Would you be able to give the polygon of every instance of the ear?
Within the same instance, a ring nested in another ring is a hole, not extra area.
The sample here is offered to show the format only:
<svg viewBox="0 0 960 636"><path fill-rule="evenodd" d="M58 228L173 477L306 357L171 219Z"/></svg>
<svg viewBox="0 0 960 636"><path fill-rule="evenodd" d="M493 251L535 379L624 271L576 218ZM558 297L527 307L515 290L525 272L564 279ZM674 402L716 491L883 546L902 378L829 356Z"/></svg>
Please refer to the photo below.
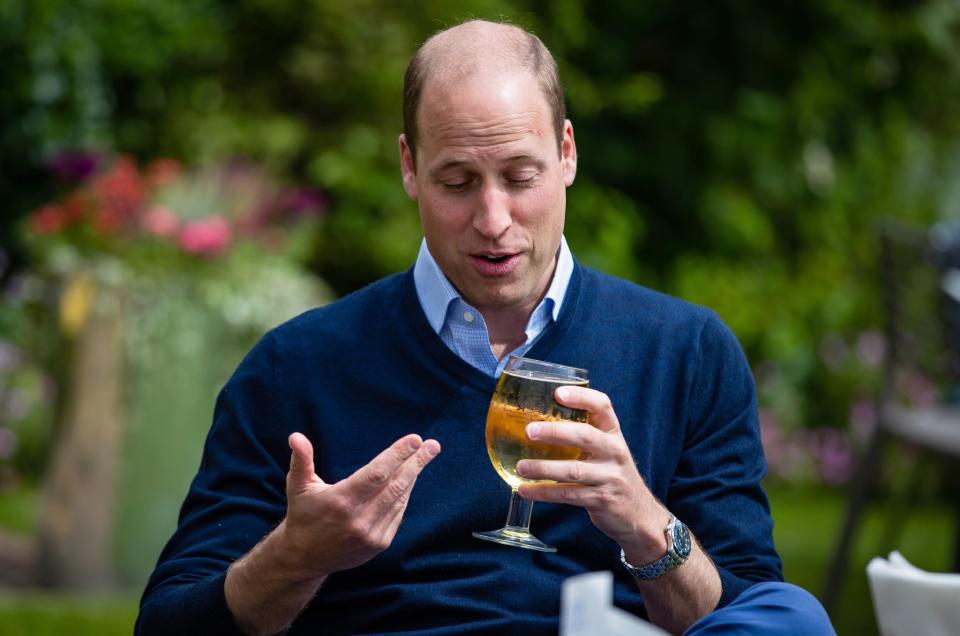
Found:
<svg viewBox="0 0 960 636"><path fill-rule="evenodd" d="M415 168L413 154L407 142L404 134L400 134L399 139L400 161L403 184L405 191L412 200L417 201L418 197Z"/></svg>
<svg viewBox="0 0 960 636"><path fill-rule="evenodd" d="M577 154L572 124L569 120L565 120L564 125L563 139L561 146L561 160L565 185L568 187L573 184L576 174L577 166Z"/></svg>

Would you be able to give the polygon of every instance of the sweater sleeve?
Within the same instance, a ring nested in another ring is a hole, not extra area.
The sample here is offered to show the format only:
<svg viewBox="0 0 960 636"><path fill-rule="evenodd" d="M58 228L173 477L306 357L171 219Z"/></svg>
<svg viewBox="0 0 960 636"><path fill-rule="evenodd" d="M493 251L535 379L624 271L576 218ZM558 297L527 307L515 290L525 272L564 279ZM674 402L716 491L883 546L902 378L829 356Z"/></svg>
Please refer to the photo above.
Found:
<svg viewBox="0 0 960 636"><path fill-rule="evenodd" d="M268 334L246 357L218 396L211 428L205 443L200 466L181 509L177 529L162 552L142 598L135 629L137 635L166 634L225 634L240 633L227 606L224 594L226 570L232 562L246 553L281 520L285 512L285 467L281 465L286 448L284 427L277 421L272 339Z"/></svg>
<svg viewBox="0 0 960 636"><path fill-rule="evenodd" d="M774 547L769 503L760 483L767 470L760 437L754 380L745 357L735 337L715 315L710 313L701 328L695 369L689 388L685 442L668 494L667 506L690 527L717 567L723 590L718 607L726 606L754 582L782 580L781 561Z"/></svg>

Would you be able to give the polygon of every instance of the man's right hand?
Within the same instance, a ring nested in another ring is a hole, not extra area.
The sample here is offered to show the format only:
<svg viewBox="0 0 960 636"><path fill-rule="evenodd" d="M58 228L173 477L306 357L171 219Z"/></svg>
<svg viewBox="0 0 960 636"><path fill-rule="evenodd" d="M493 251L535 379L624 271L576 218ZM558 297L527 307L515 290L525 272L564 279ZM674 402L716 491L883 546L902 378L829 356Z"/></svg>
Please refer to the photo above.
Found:
<svg viewBox="0 0 960 636"><path fill-rule="evenodd" d="M287 439L292 452L286 487L288 503L287 516L275 530L228 569L224 590L227 604L238 626L248 634L274 634L288 627L310 601L329 574L361 565L389 547L401 522L413 487L421 471L441 451L437 440L422 441L418 435L410 434L398 440L369 463L336 484L327 484L315 473L312 445L303 434L294 433Z"/></svg>
<svg viewBox="0 0 960 636"><path fill-rule="evenodd" d="M348 477L334 484L326 484L314 471L312 444L303 434L293 432L288 440L292 453L286 488L288 503L285 532L291 550L301 564L309 564L316 574L325 575L361 565L389 547L400 524L416 479L424 468L440 451L440 444L434 440L423 442L418 435L412 434L399 439L370 462Z"/></svg>

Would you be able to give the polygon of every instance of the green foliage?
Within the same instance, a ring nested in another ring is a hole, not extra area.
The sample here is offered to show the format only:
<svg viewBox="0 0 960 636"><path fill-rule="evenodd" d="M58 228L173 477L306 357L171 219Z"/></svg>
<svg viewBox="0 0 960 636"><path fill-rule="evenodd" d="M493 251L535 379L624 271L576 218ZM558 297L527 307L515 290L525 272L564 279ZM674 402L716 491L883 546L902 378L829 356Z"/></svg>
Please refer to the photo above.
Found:
<svg viewBox="0 0 960 636"><path fill-rule="evenodd" d="M634 202L616 190L601 187L589 182L582 182L568 192L567 224L565 234L577 258L613 275L635 280L642 279L641 266L633 256L632 247L643 234L644 222Z"/></svg>
<svg viewBox="0 0 960 636"><path fill-rule="evenodd" d="M143 158L169 154L199 165L237 154L331 194L331 214L311 238L311 266L341 294L411 264L420 237L415 207L401 191L397 156L402 74L411 53L431 32L467 17L507 18L536 31L559 59L581 159L577 181L569 192L567 235L580 261L707 305L731 324L761 375L763 404L780 427L846 426L850 402L870 393L874 369L854 356L841 370L823 359L824 344L840 340L849 348L881 324L876 275L876 219L888 216L923 224L960 215L960 49L956 35L960 11L952 0L870 3L824 0L793 4L655 2L563 0L432 0L418 3L227 0L192 2L13 0L0 9L0 53L9 61L0 68L0 117L9 124L0 139L0 197L16 217L30 209L54 186L42 169L58 149L89 145L127 150Z"/></svg>
<svg viewBox="0 0 960 636"><path fill-rule="evenodd" d="M136 617L138 605L135 598L110 596L95 597L65 596L61 594L35 592L29 593L0 594L0 632L6 636L60 636L67 633L76 636L103 636L131 634Z"/></svg>
<svg viewBox="0 0 960 636"><path fill-rule="evenodd" d="M0 492L0 528L15 535L26 536L34 535L38 527L39 506L36 487L23 484L15 487L5 488Z"/></svg>
<svg viewBox="0 0 960 636"><path fill-rule="evenodd" d="M50 319L40 308L43 301L44 288L39 278L29 275L23 275L14 280L0 297L0 493L6 498L9 488L16 488L21 479L36 484L42 477L49 453L52 428L51 423L54 413L52 402L57 390L57 383L49 371L56 370L55 349L48 336L56 331Z"/></svg>
<svg viewBox="0 0 960 636"><path fill-rule="evenodd" d="M876 219L891 216L923 224L956 215L957 118L945 115L960 110L956 40L944 34L960 20L956 6L937 1L896 7L833 2L762 6L723 2L693 7L682 3L621 3L583 6L581 37L570 36L571 25L558 19L556 36L550 32L550 15L544 16L547 43L564 57L571 112L577 129L582 168L575 189L589 182L643 203L645 231L634 235L628 254L642 280L717 310L739 336L752 361L774 367L759 379L776 378L772 387L761 387L761 395L779 426L845 426L851 401L870 392L874 371L855 359L842 370L827 365L820 355L824 342L840 338L851 350L861 334L881 325L876 268ZM625 109L609 86L629 86L638 73L646 74L650 97L643 108Z"/></svg>

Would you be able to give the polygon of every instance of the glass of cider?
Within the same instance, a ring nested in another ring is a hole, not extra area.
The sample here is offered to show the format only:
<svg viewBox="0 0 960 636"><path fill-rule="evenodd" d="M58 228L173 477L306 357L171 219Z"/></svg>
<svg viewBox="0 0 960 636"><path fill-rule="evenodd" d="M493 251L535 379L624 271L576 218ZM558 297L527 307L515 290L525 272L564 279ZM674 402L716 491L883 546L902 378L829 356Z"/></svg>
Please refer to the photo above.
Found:
<svg viewBox="0 0 960 636"><path fill-rule="evenodd" d="M486 447L492 463L498 474L512 489L506 525L498 530L472 533L476 538L544 552L555 552L556 548L544 543L531 534L530 527L533 503L520 497L516 489L523 483L535 483L539 482L517 475L516 466L521 459L574 460L580 457L581 452L579 448L533 442L526 437L525 428L531 422L539 421L588 422L587 411L567 407L558 403L553 395L559 386L589 386L587 370L512 355L499 380L488 410L486 425Z"/></svg>

